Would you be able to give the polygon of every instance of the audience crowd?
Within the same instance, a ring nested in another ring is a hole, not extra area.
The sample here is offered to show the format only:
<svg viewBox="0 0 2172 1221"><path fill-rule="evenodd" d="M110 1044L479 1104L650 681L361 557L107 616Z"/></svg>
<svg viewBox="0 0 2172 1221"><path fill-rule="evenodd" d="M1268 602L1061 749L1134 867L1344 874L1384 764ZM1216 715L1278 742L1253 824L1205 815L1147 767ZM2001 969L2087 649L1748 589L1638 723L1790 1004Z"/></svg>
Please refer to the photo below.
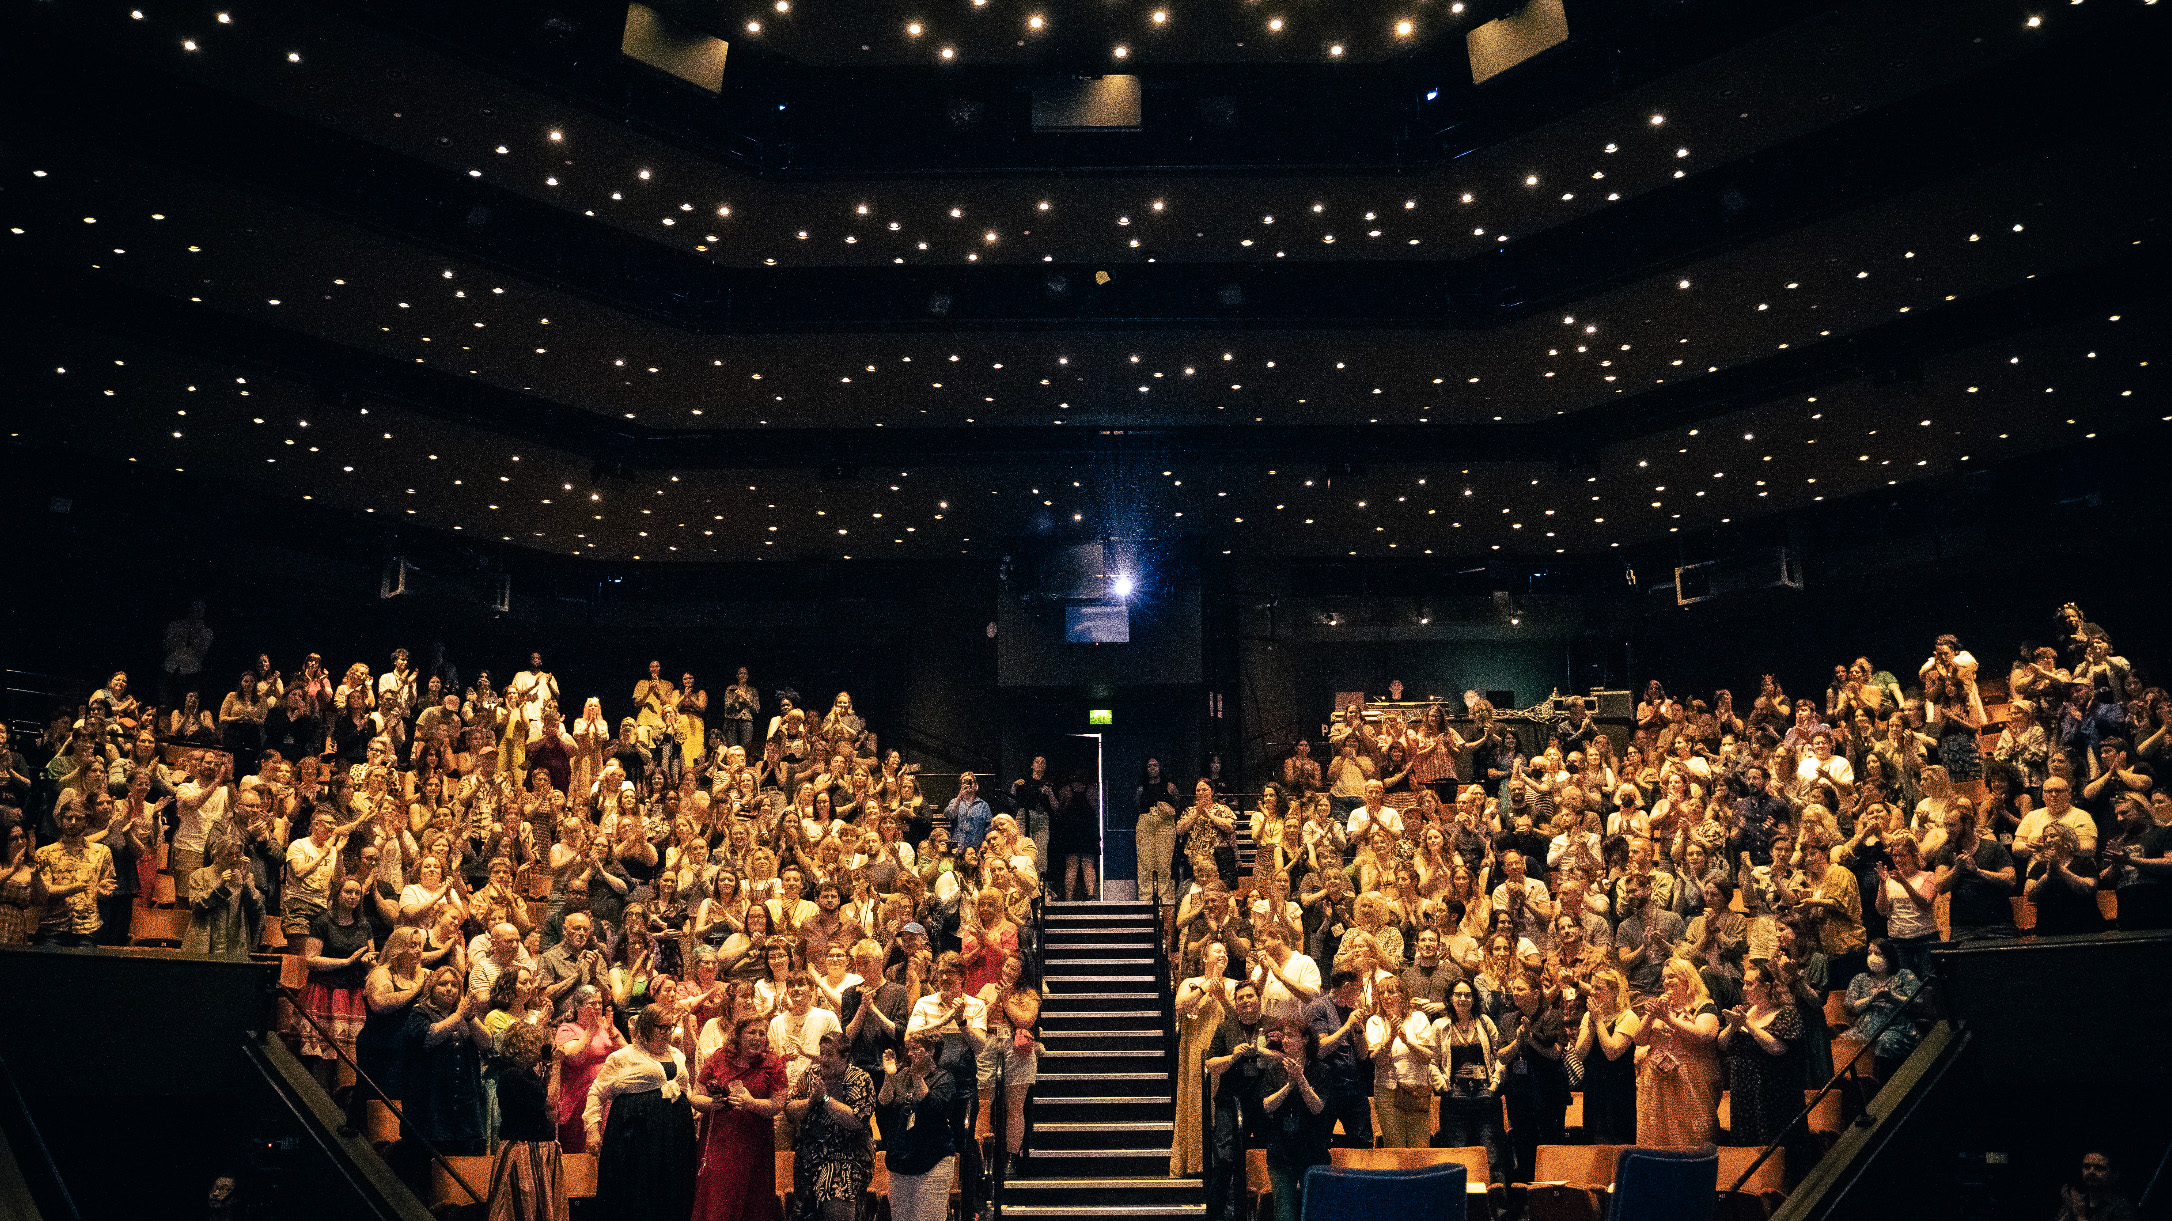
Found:
<svg viewBox="0 0 2172 1221"><path fill-rule="evenodd" d="M329 1088L348 1062L399 1102L412 1130L446 1154L495 1152L492 1192L510 1217L564 1218L561 1154L596 1153L600 1202L612 1216L742 1218L775 1213L774 1150L794 1150L792 1193L805 1211L844 1221L870 1183L879 1134L895 1212L941 1221L954 1182L979 1199L974 1115L986 1094L1017 1154L1039 1041L1038 918L1044 873L1073 898L1096 894L1098 843L1082 784L1032 775L984 793L970 772L938 803L840 692L821 710L756 691L743 668L717 697L652 661L624 704L587 695L574 715L539 653L505 682L420 671L397 649L387 668L251 665L215 703L193 690L154 705L121 672L26 743L0 733L0 945L124 946L146 912L183 912L182 949L231 958L281 948L307 970L290 1023L295 1048ZM1935 1009L1932 944L2003 936L2172 925L2172 793L2154 788L2154 767L2172 748L2172 702L2071 604L1997 676L1947 634L1905 681L1863 657L1836 666L1823 693L1791 696L1768 674L1748 701L1671 695L1654 679L1612 734L1575 698L1561 717L1506 719L1473 694L1463 711L1401 698L1340 709L1319 757L1302 741L1241 813L1216 761L1186 794L1152 762L1137 791L1140 898L1161 905L1175 983L1178 1116L1170 1172L1207 1177L1210 1215L1233 1218L1248 1146L1265 1148L1281 1221L1295 1221L1301 1177L1335 1143L1485 1147L1496 1180L1529 1180L1537 1147L1561 1142L1573 1094L1589 1141L1671 1147L1802 1139L1795 1115L1856 1045L1877 1078L1894 1071Z"/></svg>
<svg viewBox="0 0 2172 1221"><path fill-rule="evenodd" d="M825 1221L847 1221L870 1180L880 1136L893 1197L939 1221L956 1179L972 1201L983 1173L972 1129L981 1094L1001 1099L1009 1153L1023 1147L1023 1103L1038 1053L1038 915L1043 837L1054 790L1040 775L984 797L968 772L947 804L921 793L919 768L884 750L846 692L813 709L785 690L768 704L744 671L713 700L694 678L650 663L613 722L598 695L568 702L539 654L504 683L417 671L403 648L380 673L359 662L334 673L314 654L288 673L263 656L217 701L187 690L172 707L148 703L119 672L82 704L55 714L26 761L0 729L0 941L64 949L130 943L133 924L180 916L182 949L233 958L280 948L307 969L290 1011L294 1049L360 1121L372 1093L343 1064L398 1101L412 1133L445 1155L493 1153L492 1217L565 1218L562 1154L595 1152L599 1202L610 1216L719 1220L775 1216L775 1151L793 1150L792 1197Z"/></svg>
<svg viewBox="0 0 2172 1221"><path fill-rule="evenodd" d="M1174 826L1168 862L1141 862L1140 878L1171 877L1180 1075L1172 1175L1206 1174L1211 1216L1229 1216L1245 1178L1243 1149L1265 1147L1278 1207L1292 1221L1304 1168L1327 1161L1330 1145L1485 1147L1496 1181L1530 1180L1538 1146L1562 1143L1571 1099L1579 1093L1584 1140L1674 1148L1804 1142L1804 1099L1865 1043L1861 1070L1881 1079L1905 1059L1936 1010L1929 947L1950 940L2077 932L2172 925L2172 793L2154 788L2154 766L2172 751L2168 699L2071 603L2057 610L2049 643L2024 645L2004 674L1988 674L1953 635L1940 635L1906 681L1862 657L1835 666L1824 692L1793 696L1768 674L1748 701L1671 694L1655 679L1611 735L1580 698L1555 717L1522 715L1523 737L1473 693L1461 729L1438 701L1389 700L1339 708L1322 762L1302 740L1243 815L1204 779L1186 805L1155 769L1139 785L1140 830ZM1239 876L1233 837L1247 823L1256 846L1249 872Z"/></svg>

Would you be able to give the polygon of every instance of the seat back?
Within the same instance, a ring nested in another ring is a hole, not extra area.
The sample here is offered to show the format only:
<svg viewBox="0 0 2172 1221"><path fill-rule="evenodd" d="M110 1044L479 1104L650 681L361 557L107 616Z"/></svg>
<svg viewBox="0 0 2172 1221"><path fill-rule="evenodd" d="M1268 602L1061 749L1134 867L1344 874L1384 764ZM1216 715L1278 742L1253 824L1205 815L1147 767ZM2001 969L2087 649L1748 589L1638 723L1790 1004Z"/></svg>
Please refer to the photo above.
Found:
<svg viewBox="0 0 2172 1221"><path fill-rule="evenodd" d="M1560 1182L1574 1187L1603 1188L1613 1184L1619 1154L1631 1146L1617 1145L1540 1145L1537 1150L1533 1176L1533 1182L1547 1183Z"/></svg>
<svg viewBox="0 0 2172 1221"><path fill-rule="evenodd" d="M1713 1221L1717 1203L1719 1152L1709 1145L1700 1150L1684 1151L1630 1147L1622 1150L1616 1161L1614 1201L1610 1221Z"/></svg>
<svg viewBox="0 0 2172 1221"><path fill-rule="evenodd" d="M1338 1168L1365 1170L1410 1170L1458 1162L1449 1149L1420 1147L1416 1148L1334 1148L1330 1150L1331 1165Z"/></svg>
<svg viewBox="0 0 2172 1221"><path fill-rule="evenodd" d="M1362 1170L1315 1165L1306 1174L1301 1221L1375 1221L1386 1216L1406 1221L1463 1221L1466 1216L1466 1171L1460 1163L1450 1162L1416 1169Z"/></svg>
<svg viewBox="0 0 2172 1221"><path fill-rule="evenodd" d="M1785 1149L1775 1149L1742 1188L1745 1194L1784 1193ZM1718 1152L1717 1182L1721 1189L1730 1188L1763 1150L1749 1147L1719 1147Z"/></svg>

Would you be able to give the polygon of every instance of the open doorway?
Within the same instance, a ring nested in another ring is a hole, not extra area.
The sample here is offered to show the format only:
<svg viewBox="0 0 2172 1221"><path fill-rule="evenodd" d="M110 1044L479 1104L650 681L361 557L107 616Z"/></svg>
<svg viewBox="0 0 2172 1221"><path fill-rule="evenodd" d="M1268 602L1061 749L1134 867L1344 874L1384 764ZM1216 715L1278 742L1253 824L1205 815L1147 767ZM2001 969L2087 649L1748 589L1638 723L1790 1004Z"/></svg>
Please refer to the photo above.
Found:
<svg viewBox="0 0 2172 1221"><path fill-rule="evenodd" d="M1099 733L1063 735L1047 742L1048 776L1058 785L1058 810L1052 823L1043 870L1044 887L1050 900L1105 895L1105 842L1106 812L1103 741ZM1075 785L1084 787L1067 798ZM1080 868L1072 868L1074 857Z"/></svg>

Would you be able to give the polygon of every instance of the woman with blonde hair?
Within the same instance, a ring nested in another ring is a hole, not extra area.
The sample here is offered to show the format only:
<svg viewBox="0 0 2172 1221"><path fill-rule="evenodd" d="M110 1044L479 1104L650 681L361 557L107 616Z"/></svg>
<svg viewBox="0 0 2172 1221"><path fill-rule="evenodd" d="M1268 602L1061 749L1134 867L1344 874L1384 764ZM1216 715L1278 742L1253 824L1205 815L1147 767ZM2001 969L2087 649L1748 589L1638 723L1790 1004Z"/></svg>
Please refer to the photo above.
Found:
<svg viewBox="0 0 2172 1221"><path fill-rule="evenodd" d="M1658 1148L1692 1149L1712 1141L1717 1131L1717 1107L1721 1086L1721 1070L1715 1044L1722 1027L1718 1009L1693 964L1681 958L1670 958L1662 968L1662 994L1638 1001L1633 1007L1634 1019L1626 1025L1638 1048L1636 1076L1636 1145Z"/></svg>
<svg viewBox="0 0 2172 1221"><path fill-rule="evenodd" d="M1203 947L1201 975L1182 981L1174 997L1179 1036L1175 1129L1170 1160L1170 1178L1180 1178L1203 1173L1206 1165L1202 1139L1206 1118L1201 1112L1204 1056L1223 1020L1233 1013L1226 946L1217 940Z"/></svg>
<svg viewBox="0 0 2172 1221"><path fill-rule="evenodd" d="M1637 1018L1628 1009L1629 987L1620 969L1606 965L1593 972L1589 980L1589 997L1574 1044L1583 1067L1584 1131L1588 1139L1600 1144L1631 1144L1636 1142L1637 1110L1635 1041L1630 1031Z"/></svg>

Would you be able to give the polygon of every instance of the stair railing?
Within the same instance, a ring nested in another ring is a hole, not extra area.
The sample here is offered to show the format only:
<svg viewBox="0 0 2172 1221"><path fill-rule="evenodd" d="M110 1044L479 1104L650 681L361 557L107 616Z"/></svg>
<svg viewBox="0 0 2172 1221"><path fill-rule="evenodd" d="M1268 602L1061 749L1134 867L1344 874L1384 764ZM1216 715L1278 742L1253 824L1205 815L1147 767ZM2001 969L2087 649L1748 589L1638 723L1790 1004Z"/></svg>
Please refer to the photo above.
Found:
<svg viewBox="0 0 2172 1221"><path fill-rule="evenodd" d="M375 1083L339 1043L334 1035L304 1007L302 992L282 985L280 992L288 1001L292 1012L315 1028L322 1043L335 1051L339 1059L355 1073L357 1089L365 1089L385 1105L397 1120L402 1139L412 1138L464 1193L477 1205L487 1205L487 1197L477 1191L435 1146L407 1118L400 1104ZM348 1122L352 1122L352 1107Z"/></svg>
<svg viewBox="0 0 2172 1221"><path fill-rule="evenodd" d="M1843 1065L1839 1066L1830 1078L1759 1152L1758 1156L1743 1170L1728 1192L1737 1194L1782 1144L1797 1124L1805 1124L1820 1102L1846 1078L1853 1076L1856 1066L1894 1022L1915 1009L1923 986L1919 984L1919 990L1906 1001L1893 1007ZM1867 1110L1856 1122L1870 1123L1874 1119Z"/></svg>

